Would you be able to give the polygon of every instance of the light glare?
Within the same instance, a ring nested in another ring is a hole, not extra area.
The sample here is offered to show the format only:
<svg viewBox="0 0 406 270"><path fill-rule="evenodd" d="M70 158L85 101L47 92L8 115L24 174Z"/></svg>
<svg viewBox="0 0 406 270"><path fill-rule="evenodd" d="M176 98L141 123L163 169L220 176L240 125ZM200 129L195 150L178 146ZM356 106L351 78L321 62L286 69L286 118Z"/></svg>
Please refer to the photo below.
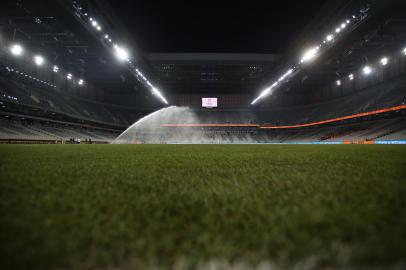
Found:
<svg viewBox="0 0 406 270"><path fill-rule="evenodd" d="M382 66L386 66L388 63L388 58L387 57L383 57L380 61L380 62Z"/></svg>
<svg viewBox="0 0 406 270"><path fill-rule="evenodd" d="M317 55L318 47L313 47L315 48L310 49L304 53L302 57L301 62L306 62L312 60Z"/></svg>
<svg viewBox="0 0 406 270"><path fill-rule="evenodd" d="M38 55L37 55L35 56L34 57L34 61L36 65L41 66L44 62L44 58L42 56Z"/></svg>
<svg viewBox="0 0 406 270"><path fill-rule="evenodd" d="M282 75L278 80L278 81L282 81L283 80L293 72L293 69L290 69Z"/></svg>
<svg viewBox="0 0 406 270"><path fill-rule="evenodd" d="M328 34L330 35L327 35L326 40L328 41L332 41L334 37L332 34Z"/></svg>
<svg viewBox="0 0 406 270"><path fill-rule="evenodd" d="M114 49L115 47L116 57L121 61L128 61L129 59L129 54L127 50L119 46L115 45Z"/></svg>
<svg viewBox="0 0 406 270"><path fill-rule="evenodd" d="M157 88L153 87L152 88L153 93L159 97L165 104L168 104L167 100L165 99Z"/></svg>
<svg viewBox="0 0 406 270"><path fill-rule="evenodd" d="M372 71L371 67L367 66L366 65L363 69L363 73L366 75L369 75Z"/></svg>
<svg viewBox="0 0 406 270"><path fill-rule="evenodd" d="M23 54L23 50L22 46L18 44L15 44L10 47L10 51L13 55L18 56Z"/></svg>

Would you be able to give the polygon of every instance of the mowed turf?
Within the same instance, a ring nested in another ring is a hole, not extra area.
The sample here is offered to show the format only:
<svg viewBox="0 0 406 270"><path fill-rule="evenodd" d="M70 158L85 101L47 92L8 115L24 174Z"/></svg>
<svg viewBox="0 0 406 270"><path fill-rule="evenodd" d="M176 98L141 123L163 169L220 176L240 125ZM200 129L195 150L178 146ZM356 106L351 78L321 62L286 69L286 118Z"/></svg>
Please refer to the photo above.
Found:
<svg viewBox="0 0 406 270"><path fill-rule="evenodd" d="M310 259L319 266L376 266L384 268L404 261L406 257L406 147L390 145L148 145L4 145L0 147L0 185L1 189L0 216L1 269L142 269L154 266L181 269L179 265L198 266L211 261L246 264L254 266L265 261L288 267Z"/></svg>

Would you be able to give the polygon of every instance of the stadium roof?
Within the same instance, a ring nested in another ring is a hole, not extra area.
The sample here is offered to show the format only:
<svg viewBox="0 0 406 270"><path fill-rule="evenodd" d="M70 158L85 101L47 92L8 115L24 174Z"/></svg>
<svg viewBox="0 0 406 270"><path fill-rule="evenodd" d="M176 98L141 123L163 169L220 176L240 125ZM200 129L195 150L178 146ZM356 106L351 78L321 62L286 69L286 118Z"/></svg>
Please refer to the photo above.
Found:
<svg viewBox="0 0 406 270"><path fill-rule="evenodd" d="M150 65L152 72L157 79L158 83L170 93L221 94L253 94L253 90L258 88L264 83L264 79L274 68L279 59L279 55L267 54L237 54L183 53L179 54L149 54L145 56Z"/></svg>
<svg viewBox="0 0 406 270"><path fill-rule="evenodd" d="M375 0L359 2L346 0L318 1L308 1L288 2L289 6L303 6L302 10L294 12L286 7L276 7L271 10L263 10L263 5L252 3L246 7L246 17L240 17L246 6L232 5L237 10L235 14L227 13L225 9L229 4L213 9L211 17L206 7L195 7L185 4L190 10L190 14L182 14L176 7L182 4L178 2L164 3L160 6L149 3L140 3L139 9L123 10L123 1L92 0L74 1L58 1L44 0L40 6L37 1L9 1L2 3L1 16L1 37L13 41L21 42L31 50L40 53L60 66L83 78L97 89L107 93L136 93L149 96L151 89L129 70L127 66L119 62L105 45L104 33L114 36L115 40L128 48L137 66L150 81L165 93L207 93L250 94L254 98L265 85L272 82L300 57L304 50L322 38L340 21L361 9L368 10L368 20L354 28L313 64L307 66L299 72L280 90L280 94L309 96L309 92L347 75L354 70L382 55L395 50L406 43L405 31L406 23L399 4L404 6L404 1L398 0L379 1ZM213 53L181 53L196 48L210 48L206 51L249 51L251 44L259 44L253 51L267 52L264 46L275 44L284 44L285 48L281 54ZM89 28L78 15L82 11L74 10L78 5L101 22L103 29L99 32ZM150 47L159 50L166 48L177 53L150 53L141 50L147 43L142 43L152 36L152 40L161 44ZM152 13L149 7L158 12L154 17L139 21L137 16L144 10L148 10L145 16ZM182 27L174 28L165 35L155 27L166 24L170 27L177 23ZM210 40L202 41L207 38L207 33L224 33ZM166 14L162 14L162 7L173 4ZM135 33L143 26L144 30L138 33L144 34L148 31L148 38ZM234 25L227 33L221 23L227 26ZM301 22L294 31L289 28L297 22ZM176 45L186 40L186 47L180 46L175 49ZM272 21L272 26L262 23L268 19ZM148 28L145 21L155 21ZM266 42L258 36L270 37ZM264 16L259 20L254 20L255 16ZM182 16L187 16L190 20L184 21ZM185 35L185 38L178 40L179 35ZM229 39L233 34L238 39ZM294 21L289 21L292 16L296 17ZM197 22L192 21L194 13ZM202 9L197 14L194 9ZM141 24L131 23L131 19ZM132 17L127 14L135 11ZM137 46L139 40L143 45ZM238 19L232 16L239 14ZM200 21L204 16L205 22Z"/></svg>

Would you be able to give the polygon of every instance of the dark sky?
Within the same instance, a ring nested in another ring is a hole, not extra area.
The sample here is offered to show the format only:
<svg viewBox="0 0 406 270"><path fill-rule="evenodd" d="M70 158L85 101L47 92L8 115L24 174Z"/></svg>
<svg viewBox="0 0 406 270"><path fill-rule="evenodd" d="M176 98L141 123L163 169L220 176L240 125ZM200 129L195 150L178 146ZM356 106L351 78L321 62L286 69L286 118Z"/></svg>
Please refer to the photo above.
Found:
<svg viewBox="0 0 406 270"><path fill-rule="evenodd" d="M143 1L115 0L109 0L116 13L121 19L132 35L138 46L145 52L211 52L234 53L280 53L294 41L296 35L313 19L325 1L321 0L283 1L267 1L247 0L241 1L233 0L191 0L187 1L175 0L147 0Z"/></svg>

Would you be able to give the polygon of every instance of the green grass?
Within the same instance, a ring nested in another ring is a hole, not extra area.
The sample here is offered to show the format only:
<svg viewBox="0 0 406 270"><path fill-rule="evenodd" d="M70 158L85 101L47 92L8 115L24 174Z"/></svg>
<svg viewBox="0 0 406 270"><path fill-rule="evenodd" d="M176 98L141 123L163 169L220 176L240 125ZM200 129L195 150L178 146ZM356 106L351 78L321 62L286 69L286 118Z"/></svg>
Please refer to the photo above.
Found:
<svg viewBox="0 0 406 270"><path fill-rule="evenodd" d="M204 264L212 260L253 265L269 260L283 267L312 259L319 266L388 266L406 260L406 146L351 145L121 145L2 145L0 149L0 215L1 269L137 269L152 266L171 268L183 262L191 267Z"/></svg>

